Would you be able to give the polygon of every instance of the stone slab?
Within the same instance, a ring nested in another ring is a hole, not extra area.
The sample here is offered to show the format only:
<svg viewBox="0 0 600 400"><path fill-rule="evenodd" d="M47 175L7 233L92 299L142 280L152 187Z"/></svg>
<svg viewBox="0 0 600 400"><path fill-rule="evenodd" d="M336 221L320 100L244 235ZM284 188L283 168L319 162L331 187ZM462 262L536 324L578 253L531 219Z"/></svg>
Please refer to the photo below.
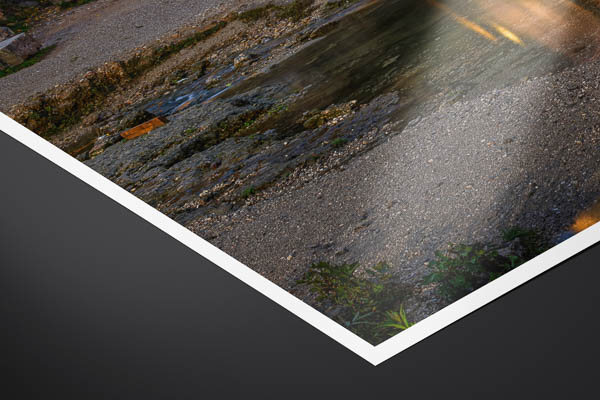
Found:
<svg viewBox="0 0 600 400"><path fill-rule="evenodd" d="M6 27L0 27L0 41L3 41L14 36L14 33L10 28Z"/></svg>
<svg viewBox="0 0 600 400"><path fill-rule="evenodd" d="M38 52L41 48L41 44L30 35L25 33L21 33L10 38L0 42L0 62L10 66L14 66L22 63L28 58Z"/></svg>

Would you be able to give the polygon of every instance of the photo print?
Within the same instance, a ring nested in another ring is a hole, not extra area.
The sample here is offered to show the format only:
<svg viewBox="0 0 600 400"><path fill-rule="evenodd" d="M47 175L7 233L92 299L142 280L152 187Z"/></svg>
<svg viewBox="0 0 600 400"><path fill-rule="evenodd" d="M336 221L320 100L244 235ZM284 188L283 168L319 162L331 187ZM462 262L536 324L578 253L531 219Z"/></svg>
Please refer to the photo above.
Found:
<svg viewBox="0 0 600 400"><path fill-rule="evenodd" d="M420 339L413 335L426 320L459 301L484 293L476 308L542 272L533 261L558 247L574 249L580 234L600 219L600 60L600 3L594 0L253 0L143 1L139 0L0 1L0 111L81 164L106 178L350 332L367 349L404 335L409 345ZM427 327L429 334L458 318L458 314ZM506 282L501 289L490 289L493 282Z"/></svg>

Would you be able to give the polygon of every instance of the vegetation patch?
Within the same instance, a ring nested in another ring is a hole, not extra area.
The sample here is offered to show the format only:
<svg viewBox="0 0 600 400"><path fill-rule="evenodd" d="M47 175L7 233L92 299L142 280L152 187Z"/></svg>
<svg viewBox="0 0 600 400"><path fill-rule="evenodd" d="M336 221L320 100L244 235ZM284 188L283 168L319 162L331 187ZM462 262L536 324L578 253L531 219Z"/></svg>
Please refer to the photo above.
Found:
<svg viewBox="0 0 600 400"><path fill-rule="evenodd" d="M194 153L201 152L222 142L230 138L248 136L251 132L250 127L258 119L266 113L265 109L260 108L247 111L241 114L235 115L221 121L202 134L197 136L194 140L187 142L181 150L178 156L165 165L165 168L169 168L173 165L189 157ZM187 132L192 133L192 131Z"/></svg>
<svg viewBox="0 0 600 400"><path fill-rule="evenodd" d="M4 68L0 70L0 78L2 78L16 72L33 65L44 59L50 52L56 48L56 45L52 45L41 50L37 52L37 53L30 57L25 61L18 65Z"/></svg>
<svg viewBox="0 0 600 400"><path fill-rule="evenodd" d="M59 3L58 6L50 0L40 0L33 2L19 2L8 0L0 0L0 9L4 16L0 16L0 26L5 26L10 28L17 33L28 31L32 23L45 17L50 12L59 8L64 9L73 7L89 3L95 0L69 0Z"/></svg>
<svg viewBox="0 0 600 400"><path fill-rule="evenodd" d="M358 263L337 265L324 262L320 262L312 265L298 284L308 285L310 291L316 294L320 309L331 318L364 339L375 345L413 325L402 306L411 292L407 286L396 282L386 263L380 263L359 273ZM436 259L429 265L431 272L424 280L425 284L435 283L437 292L443 300L449 303L457 300L529 260L547 249L548 245L536 231L516 227L504 230L501 243L496 245L485 245L481 244L467 245L463 244L453 245L445 252L436 252Z"/></svg>
<svg viewBox="0 0 600 400"><path fill-rule="evenodd" d="M92 2L96 0L67 0L59 3L59 7L62 9L67 9L87 4Z"/></svg>
<svg viewBox="0 0 600 400"><path fill-rule="evenodd" d="M310 14L314 0L295 0L287 4L277 4L271 3L242 12L233 17L244 22L253 22L273 16L280 19L290 19L294 21L298 21L304 18Z"/></svg>
<svg viewBox="0 0 600 400"><path fill-rule="evenodd" d="M395 282L387 264L381 263L367 269L360 275L357 270L360 266L356 263L335 265L325 262L319 262L311 266L303 278L299 280L298 284L308 285L311 291L315 293L320 304L325 313L342 325L364 339L375 345L411 326L401 303L408 293L407 287Z"/></svg>
<svg viewBox="0 0 600 400"><path fill-rule="evenodd" d="M253 8L249 10L239 13L235 18L245 22L254 22L268 17L274 8L275 6L272 4L267 4L267 5L260 7Z"/></svg>
<svg viewBox="0 0 600 400"><path fill-rule="evenodd" d="M268 115L271 116L271 115L280 113L288 110L288 106L285 104L277 104L272 107L272 108L268 110Z"/></svg>
<svg viewBox="0 0 600 400"><path fill-rule="evenodd" d="M253 186L251 186L244 189L241 194L241 197L244 199L249 197L256 193L256 188Z"/></svg>
<svg viewBox="0 0 600 400"><path fill-rule="evenodd" d="M342 147L348 143L348 139L347 139L343 137L341 137L334 139L331 143L332 147L337 148L338 148Z"/></svg>
<svg viewBox="0 0 600 400"><path fill-rule="evenodd" d="M336 10L342 8L348 7L353 4L358 2L360 0L341 0L337 1L331 1L327 2L325 6L325 10L330 11Z"/></svg>
<svg viewBox="0 0 600 400"><path fill-rule="evenodd" d="M195 33L181 40L153 49L152 54L148 55L143 54L133 59L126 63L127 70L130 70L132 75L138 75L150 67L159 64L171 56L186 48L193 46L207 39L226 26L228 22L221 21L203 30ZM145 57L149 60L144 60ZM139 67L141 64L142 68Z"/></svg>
<svg viewBox="0 0 600 400"><path fill-rule="evenodd" d="M254 109L224 120L218 123L214 133L210 136L214 139L207 143L209 147L226 139L232 137L238 137L250 135L250 128L266 113L265 109L260 108L258 109Z"/></svg>
<svg viewBox="0 0 600 400"><path fill-rule="evenodd" d="M463 244L453 245L445 252L436 251L435 260L429 264L431 272L425 279L425 283L437 283L436 289L439 295L449 304L461 298L522 264L546 250L548 246L535 231L514 227L503 232L503 242L497 245L474 244L470 245Z"/></svg>
<svg viewBox="0 0 600 400"><path fill-rule="evenodd" d="M15 33L26 32L29 28L29 23L37 17L38 17L42 10L52 5L51 1L41 1L39 5L35 6L22 6L13 1L5 0L0 0L0 9L4 15L0 19L0 26L5 26L11 28Z"/></svg>
<svg viewBox="0 0 600 400"><path fill-rule="evenodd" d="M539 233L531 229L526 229L516 226L507 229L502 232L502 237L505 242L518 242L522 248L522 258L526 261L542 253L550 248L549 244L543 239Z"/></svg>
<svg viewBox="0 0 600 400"><path fill-rule="evenodd" d="M176 53L184 48L192 46L208 38L226 26L227 23L222 21L204 30L195 33L179 41L146 50L125 61L109 63L94 71L89 72L75 84L61 86L46 93L36 96L30 103L17 107L13 113L14 119L46 138L54 135L76 124L86 115L102 106L109 95L133 81L150 69L163 62Z"/></svg>
<svg viewBox="0 0 600 400"><path fill-rule="evenodd" d="M330 122L334 122L339 119L340 119L354 111L357 106L357 102L353 100L347 103L336 105L332 105L324 110L320 111L315 110L305 113L299 121L305 129L315 129L325 125Z"/></svg>
<svg viewBox="0 0 600 400"><path fill-rule="evenodd" d="M276 16L283 19L290 19L294 21L298 21L304 18L310 14L312 4L314 3L314 0L294 0L293 2L283 5L277 6L276 11Z"/></svg>

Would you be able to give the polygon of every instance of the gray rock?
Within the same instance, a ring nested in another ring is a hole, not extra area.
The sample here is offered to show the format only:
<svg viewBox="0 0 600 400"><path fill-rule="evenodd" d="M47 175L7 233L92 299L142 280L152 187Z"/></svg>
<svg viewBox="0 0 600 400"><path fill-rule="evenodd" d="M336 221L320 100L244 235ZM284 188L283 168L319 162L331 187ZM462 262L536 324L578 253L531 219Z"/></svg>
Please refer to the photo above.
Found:
<svg viewBox="0 0 600 400"><path fill-rule="evenodd" d="M501 248L497 250L498 255L503 257L516 256L523 258L524 257L525 249L523 242L520 238L516 238L508 243L506 246Z"/></svg>
<svg viewBox="0 0 600 400"><path fill-rule="evenodd" d="M68 153L72 155L78 155L87 148L91 147L91 144L101 135L100 130L96 127L88 127L82 129L80 134L73 140L69 143L64 146L64 150Z"/></svg>
<svg viewBox="0 0 600 400"><path fill-rule="evenodd" d="M80 153L80 154L76 156L76 159L82 162L88 160L89 158L89 152L85 151L87 152Z"/></svg>
<svg viewBox="0 0 600 400"><path fill-rule="evenodd" d="M236 69L241 67L247 64L249 64L257 60L259 56L258 54L250 53L243 52L234 58L234 66Z"/></svg>
<svg viewBox="0 0 600 400"><path fill-rule="evenodd" d="M122 140L122 137L118 134L106 135L102 136L98 138L92 148L89 152L89 156L92 157L96 156L100 154L108 147Z"/></svg>
<svg viewBox="0 0 600 400"><path fill-rule="evenodd" d="M554 244L558 244L574 236L575 234L574 232L570 231L565 231L567 232L562 232L555 237L553 243Z"/></svg>
<svg viewBox="0 0 600 400"><path fill-rule="evenodd" d="M0 42L0 62L10 66L18 65L25 61L28 58L39 51L41 47L40 43L30 35L23 33L22 33Z"/></svg>
<svg viewBox="0 0 600 400"><path fill-rule="evenodd" d="M247 63L250 59L250 58L247 54L243 53L242 53L235 57L234 62L234 67L237 68L238 68Z"/></svg>
<svg viewBox="0 0 600 400"><path fill-rule="evenodd" d="M6 27L0 27L0 41L3 41L15 35L14 34L14 33L10 28Z"/></svg>

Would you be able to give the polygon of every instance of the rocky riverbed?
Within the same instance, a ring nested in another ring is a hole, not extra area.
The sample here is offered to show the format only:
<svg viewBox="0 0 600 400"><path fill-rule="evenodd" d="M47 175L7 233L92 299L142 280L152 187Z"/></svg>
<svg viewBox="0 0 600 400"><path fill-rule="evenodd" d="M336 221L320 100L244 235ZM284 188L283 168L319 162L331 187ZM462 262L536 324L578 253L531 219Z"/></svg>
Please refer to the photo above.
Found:
<svg viewBox="0 0 600 400"><path fill-rule="evenodd" d="M565 237L579 211L593 204L600 194L599 153L600 106L599 15L592 3L551 0L507 3L489 0L463 2L381 1L297 1L242 8L183 34L138 51L133 58L87 75L86 87L110 87L91 98L95 107L85 110L73 106L73 99L81 99L80 82L54 90L14 109L14 115L46 132L47 137L83 162L283 287L315 305L319 302L297 282L314 262L353 263L369 266L384 262L391 266L395 279L415 289L403 302L412 321L420 320L443 306L432 285L422 284L436 250L442 250L450 243L497 243L504 229L519 226L539 232L551 244ZM121 132L158 115L169 122L139 138L124 141ZM57 125L51 113L40 112L41 104L78 115L69 124Z"/></svg>

